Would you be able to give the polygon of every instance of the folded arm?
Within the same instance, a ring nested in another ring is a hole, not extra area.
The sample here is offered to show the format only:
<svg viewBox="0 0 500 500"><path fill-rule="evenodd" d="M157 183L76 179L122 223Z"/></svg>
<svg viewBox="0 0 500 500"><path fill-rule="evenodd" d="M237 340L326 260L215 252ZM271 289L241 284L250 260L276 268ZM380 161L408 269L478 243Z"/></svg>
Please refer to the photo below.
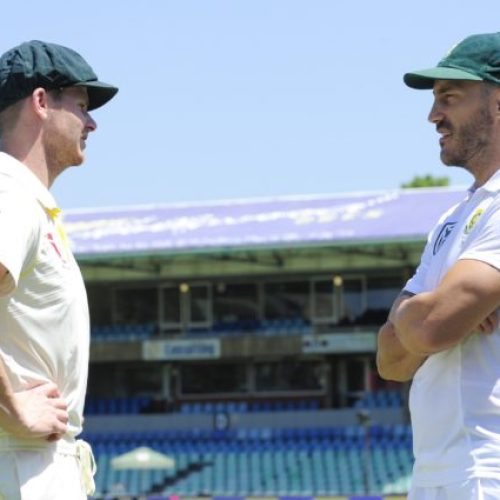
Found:
<svg viewBox="0 0 500 500"><path fill-rule="evenodd" d="M416 295L404 301L392 311L389 319L394 326L396 334L403 348L412 355L424 357L453 347L475 332L489 333L497 327L496 310L500 303L500 274L499 270L482 261L469 259L456 261L435 290Z"/></svg>
<svg viewBox="0 0 500 500"><path fill-rule="evenodd" d="M397 335L394 325L389 318L386 323L380 328L378 335L377 358L376 356L377 368L380 376L385 379L402 382L411 380L417 370L426 358L426 356L411 354L402 344ZM391 309L390 318L402 303L411 298L413 294L403 290L394 303Z"/></svg>

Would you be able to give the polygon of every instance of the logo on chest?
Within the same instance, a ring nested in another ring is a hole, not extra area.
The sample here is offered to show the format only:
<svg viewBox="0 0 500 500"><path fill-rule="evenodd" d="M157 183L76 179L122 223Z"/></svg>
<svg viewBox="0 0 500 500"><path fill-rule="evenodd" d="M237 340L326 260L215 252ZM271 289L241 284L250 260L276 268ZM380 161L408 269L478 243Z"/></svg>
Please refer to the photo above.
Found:
<svg viewBox="0 0 500 500"><path fill-rule="evenodd" d="M474 213L466 225L464 230L464 234L467 235L470 233L477 223L484 211L482 208L478 208Z"/></svg>
<svg viewBox="0 0 500 500"><path fill-rule="evenodd" d="M435 241L433 248L433 255L436 255L452 232L457 222L448 222L443 225Z"/></svg>
<svg viewBox="0 0 500 500"><path fill-rule="evenodd" d="M63 264L66 264L67 262L65 255L64 249L61 248L58 242L52 233L48 232L46 235L47 240L50 245L53 249Z"/></svg>

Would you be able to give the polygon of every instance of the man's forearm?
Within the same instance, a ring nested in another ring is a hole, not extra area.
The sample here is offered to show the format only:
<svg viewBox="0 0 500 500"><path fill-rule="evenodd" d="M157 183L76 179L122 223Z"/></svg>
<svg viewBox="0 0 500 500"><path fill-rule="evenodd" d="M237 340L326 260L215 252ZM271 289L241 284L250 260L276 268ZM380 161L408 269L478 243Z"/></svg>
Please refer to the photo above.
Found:
<svg viewBox="0 0 500 500"><path fill-rule="evenodd" d="M393 324L388 320L381 328L378 335L377 362L377 368L380 376L384 379L402 382L411 380L418 369L427 357L409 353L402 344L397 335Z"/></svg>
<svg viewBox="0 0 500 500"><path fill-rule="evenodd" d="M424 293L414 296L403 302L396 308L391 311L390 320L394 326L395 333L406 351L415 355L427 356L435 352L430 343L430 339L428 333L429 329L426 330L427 323L432 306L428 297L429 293Z"/></svg>
<svg viewBox="0 0 500 500"><path fill-rule="evenodd" d="M403 303L395 310L391 316L397 336L406 350L416 355L427 356L453 347L464 340L467 336L473 333L480 322L470 323L469 318L446 319L446 309L442 307L438 308L436 304L439 299L438 292L434 291L416 295Z"/></svg>
<svg viewBox="0 0 500 500"><path fill-rule="evenodd" d="M394 302L391 308L387 322L380 328L378 336L377 359L377 368L381 377L388 380L393 380L401 382L411 380L420 366L426 358L425 356L417 355L410 353L404 346L399 338L393 322L393 318L396 312L402 304L409 300L414 294L405 290L403 290Z"/></svg>
<svg viewBox="0 0 500 500"><path fill-rule="evenodd" d="M498 327L495 315L500 303L500 288L499 269L479 260L464 259L456 262L445 275L439 284L434 290L420 293L402 302L391 311L390 319L403 346L412 354L429 355L452 348L461 343L471 335L478 332L487 333Z"/></svg>

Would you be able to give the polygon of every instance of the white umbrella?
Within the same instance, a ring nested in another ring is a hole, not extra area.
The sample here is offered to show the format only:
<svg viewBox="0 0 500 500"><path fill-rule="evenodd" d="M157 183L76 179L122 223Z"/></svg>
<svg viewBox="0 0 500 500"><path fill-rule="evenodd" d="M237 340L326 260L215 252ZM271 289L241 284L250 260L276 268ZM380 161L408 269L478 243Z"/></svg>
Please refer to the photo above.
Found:
<svg viewBox="0 0 500 500"><path fill-rule="evenodd" d="M170 457L147 447L140 447L114 458L111 461L112 468L117 469L160 469L171 468L175 466L175 461Z"/></svg>

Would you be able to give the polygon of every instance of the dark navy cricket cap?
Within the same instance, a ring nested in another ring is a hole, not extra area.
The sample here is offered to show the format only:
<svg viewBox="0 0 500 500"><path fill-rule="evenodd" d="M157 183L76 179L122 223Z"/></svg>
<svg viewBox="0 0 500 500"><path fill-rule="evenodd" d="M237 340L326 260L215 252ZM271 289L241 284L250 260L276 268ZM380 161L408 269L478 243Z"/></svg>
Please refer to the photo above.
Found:
<svg viewBox="0 0 500 500"><path fill-rule="evenodd" d="M0 57L0 112L16 102L29 96L35 89L40 87L51 90L74 86L83 86L87 88L89 100L89 111L104 105L119 91L117 87L99 81L93 70L80 54L69 48L56 44L34 40L22 44L9 50Z"/></svg>

